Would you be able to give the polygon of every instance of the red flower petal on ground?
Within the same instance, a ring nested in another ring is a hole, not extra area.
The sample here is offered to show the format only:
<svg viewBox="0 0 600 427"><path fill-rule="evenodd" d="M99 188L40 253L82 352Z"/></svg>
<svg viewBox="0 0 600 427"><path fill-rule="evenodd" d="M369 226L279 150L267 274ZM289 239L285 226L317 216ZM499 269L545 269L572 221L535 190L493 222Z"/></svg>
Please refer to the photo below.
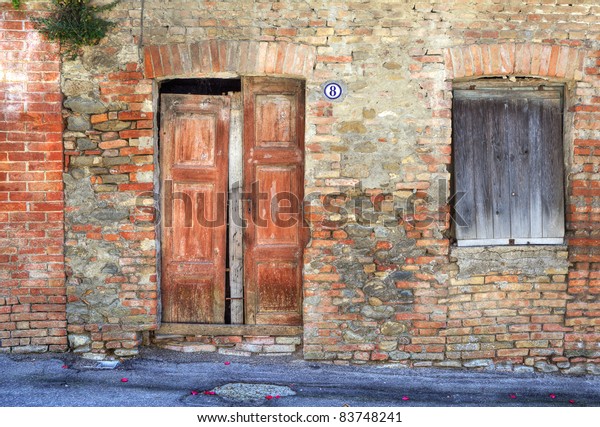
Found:
<svg viewBox="0 0 600 427"><path fill-rule="evenodd" d="M223 365L230 365L231 362L227 361L223 363L225 364Z"/></svg>
<svg viewBox="0 0 600 427"><path fill-rule="evenodd" d="M509 397L512 399L516 399L517 397L517 395L513 393L509 394Z"/></svg>
<svg viewBox="0 0 600 427"><path fill-rule="evenodd" d="M575 404L575 400L571 399L568 401L570 404Z"/></svg>
<svg viewBox="0 0 600 427"><path fill-rule="evenodd" d="M268 395L264 397L268 400L274 399L273 398L273 396L269 395Z"/></svg>
<svg viewBox="0 0 600 427"><path fill-rule="evenodd" d="M276 399L280 399L281 396L280 395L276 395L275 397Z"/></svg>
<svg viewBox="0 0 600 427"><path fill-rule="evenodd" d="M549 394L549 396L551 399L555 399L556 397L556 395L554 393L550 393L552 394Z"/></svg>
<svg viewBox="0 0 600 427"><path fill-rule="evenodd" d="M194 390L192 390L191 393L193 395L198 395L198 391Z"/></svg>
<svg viewBox="0 0 600 427"><path fill-rule="evenodd" d="M405 401L407 401L411 399L407 396L402 396L402 400Z"/></svg>
<svg viewBox="0 0 600 427"><path fill-rule="evenodd" d="M123 378L122 377L121 382L125 383L128 382L128 378Z"/></svg>

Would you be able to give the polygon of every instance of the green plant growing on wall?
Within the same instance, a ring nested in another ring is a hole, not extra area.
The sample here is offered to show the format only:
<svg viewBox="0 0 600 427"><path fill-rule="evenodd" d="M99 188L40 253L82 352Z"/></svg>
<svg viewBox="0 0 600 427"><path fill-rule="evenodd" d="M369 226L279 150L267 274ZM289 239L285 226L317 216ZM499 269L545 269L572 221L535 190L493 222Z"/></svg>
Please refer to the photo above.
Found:
<svg viewBox="0 0 600 427"><path fill-rule="evenodd" d="M117 0L102 6L94 6L90 5L91 0L52 0L53 6L49 16L40 18L33 18L36 28L50 40L60 42L62 51L69 59L73 59L79 55L83 46L91 46L97 44L115 24L99 17L99 13L112 9L121 1Z"/></svg>
<svg viewBox="0 0 600 427"><path fill-rule="evenodd" d="M12 4L15 9L19 9L20 7L20 2L21 4L20 0L12 0Z"/></svg>

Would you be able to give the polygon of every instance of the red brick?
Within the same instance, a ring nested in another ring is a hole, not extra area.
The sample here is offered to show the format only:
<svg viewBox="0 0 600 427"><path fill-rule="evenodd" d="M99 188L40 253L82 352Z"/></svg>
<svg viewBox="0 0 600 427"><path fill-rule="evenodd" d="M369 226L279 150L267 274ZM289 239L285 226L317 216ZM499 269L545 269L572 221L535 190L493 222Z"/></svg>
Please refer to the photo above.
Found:
<svg viewBox="0 0 600 427"><path fill-rule="evenodd" d="M133 111L122 111L124 112L119 112L118 117L119 120L127 121L132 120L148 120L153 118L153 113L149 112Z"/></svg>
<svg viewBox="0 0 600 427"><path fill-rule="evenodd" d="M18 248L18 255L9 255L9 275L13 280L0 279L2 290L9 289L13 297L0 297L2 301L10 302L11 320L15 321L21 329L13 332L13 337L23 337L17 340L3 340L3 346L16 346L30 343L35 344L36 337L47 337L51 328L56 336L65 328L65 324L44 325L35 323L45 321L55 313L60 313L64 319L65 305L63 300L60 304L44 304L50 300L42 291L51 290L55 286L64 286L64 270L62 257L54 259L35 259L36 254L44 254L57 249L62 254L63 226L61 222L54 223L50 212L59 212L62 221L62 115L62 98L59 85L59 59L55 45L42 42L36 50L30 50L25 57L19 57L19 61L41 61L25 63L26 84L20 84L19 97L14 97L10 107L16 113L1 111L0 116L0 161L11 162L9 167L0 169L8 171L0 174L0 191L10 191L10 193L0 193L0 211L14 211L9 214L0 214L0 231L6 223L12 228L12 247ZM24 41L37 39L39 35L32 27L29 19L36 12L26 14L9 9L2 12L4 20L0 25L0 39L11 40L2 42L4 50L12 48L26 49ZM3 33L2 28L23 29L19 34ZM6 60L10 56L0 57L0 63ZM59 338L62 345L66 343L65 338ZM35 272L38 277L30 279ZM2 102L4 91L0 91ZM1 120L11 120L7 124ZM7 251L0 248L0 253Z"/></svg>

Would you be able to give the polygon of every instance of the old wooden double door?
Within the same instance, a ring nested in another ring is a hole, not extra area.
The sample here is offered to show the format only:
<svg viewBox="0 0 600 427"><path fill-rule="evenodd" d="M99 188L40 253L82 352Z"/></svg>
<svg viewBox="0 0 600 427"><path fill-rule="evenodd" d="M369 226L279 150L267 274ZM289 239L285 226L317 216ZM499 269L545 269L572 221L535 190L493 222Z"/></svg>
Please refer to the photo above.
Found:
<svg viewBox="0 0 600 427"><path fill-rule="evenodd" d="M199 323L222 324L230 318L231 300L241 312L232 314L233 323L272 325L301 325L302 301L302 257L306 233L302 218L304 137L304 82L292 79L249 77L242 79L240 122L232 119L232 97L224 95L186 95L162 94L161 99L160 164L161 168L162 250L161 293L163 323ZM233 126L243 126L238 147L230 136ZM229 271L231 263L241 267L239 284ZM238 193L230 176L243 178ZM242 234L242 240L231 239L232 226ZM239 154L241 164L232 164L235 157L233 151ZM243 289L229 289L237 285Z"/></svg>

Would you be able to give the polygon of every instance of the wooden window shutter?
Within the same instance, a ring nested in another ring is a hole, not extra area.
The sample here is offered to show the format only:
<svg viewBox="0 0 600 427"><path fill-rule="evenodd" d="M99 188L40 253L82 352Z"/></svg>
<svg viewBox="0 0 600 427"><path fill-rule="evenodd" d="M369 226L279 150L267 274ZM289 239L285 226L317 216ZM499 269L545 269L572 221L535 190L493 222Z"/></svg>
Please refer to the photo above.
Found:
<svg viewBox="0 0 600 427"><path fill-rule="evenodd" d="M458 245L495 244L562 243L564 232L564 200L562 130L562 93L559 89L539 90L531 88L515 90L498 89L458 90L454 91L453 118L453 147L455 190L458 196L455 208L455 224Z"/></svg>

